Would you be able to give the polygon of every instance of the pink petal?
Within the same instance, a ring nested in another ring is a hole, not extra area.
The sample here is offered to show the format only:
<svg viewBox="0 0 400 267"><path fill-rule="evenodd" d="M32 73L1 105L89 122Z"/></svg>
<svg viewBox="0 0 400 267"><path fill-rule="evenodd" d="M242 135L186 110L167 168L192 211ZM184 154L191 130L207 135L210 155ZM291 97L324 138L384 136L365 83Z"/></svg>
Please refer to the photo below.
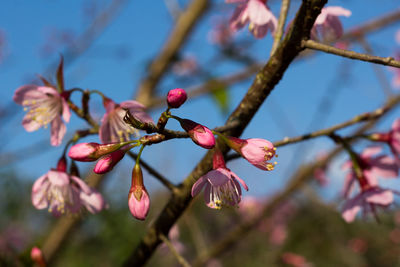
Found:
<svg viewBox="0 0 400 267"><path fill-rule="evenodd" d="M328 16L325 23L326 26L322 28L323 36L328 37L331 33L332 32L333 33L335 38L340 38L343 34L343 27L338 17L332 16Z"/></svg>
<svg viewBox="0 0 400 267"><path fill-rule="evenodd" d="M107 112L103 117L101 121L101 125L99 131L99 138L103 144L111 141L111 133L110 120L108 119L109 115Z"/></svg>
<svg viewBox="0 0 400 267"><path fill-rule="evenodd" d="M80 190L81 191L82 191L86 194L90 195L93 191L95 189L90 188L83 180L78 177L74 176L70 176L71 180L73 180L78 186Z"/></svg>
<svg viewBox="0 0 400 267"><path fill-rule="evenodd" d="M70 181L70 178L68 174L64 172L54 171L55 170L50 170L48 173L48 178L51 184L51 185L63 187L64 186L68 186Z"/></svg>
<svg viewBox="0 0 400 267"><path fill-rule="evenodd" d="M44 86L40 86L36 88L38 89L37 90L42 93L43 93L43 95L49 94L54 96L57 97L61 97L57 90L51 87Z"/></svg>
<svg viewBox="0 0 400 267"><path fill-rule="evenodd" d="M120 107L121 107L125 109L143 109L143 110L147 108L142 104L136 101L132 100L127 100L129 101L125 101L120 103Z"/></svg>
<svg viewBox="0 0 400 267"><path fill-rule="evenodd" d="M67 102L63 97L62 100L62 116L64 120L64 121L68 123L70 121L71 113Z"/></svg>
<svg viewBox="0 0 400 267"><path fill-rule="evenodd" d="M395 120L392 125L392 131L396 132L400 132L400 118L399 118Z"/></svg>
<svg viewBox="0 0 400 267"><path fill-rule="evenodd" d="M203 175L202 177L201 177L193 184L191 192L192 197L196 196L203 188L207 181Z"/></svg>
<svg viewBox="0 0 400 267"><path fill-rule="evenodd" d="M245 190L248 191L248 187L246 183L243 181L245 180L243 180L234 173L232 171L231 174L236 180L238 180Z"/></svg>
<svg viewBox="0 0 400 267"><path fill-rule="evenodd" d="M15 92L13 96L13 100L18 104L22 105L24 101L28 100L32 100L44 98L42 93L37 91L38 86L34 85L25 85L20 87L15 91Z"/></svg>
<svg viewBox="0 0 400 267"><path fill-rule="evenodd" d="M208 180L208 181L213 187L217 187L221 186L225 184L229 181L230 177L230 173L226 169L220 168L216 170L213 170L204 175L204 178Z"/></svg>
<svg viewBox="0 0 400 267"><path fill-rule="evenodd" d="M248 1L249 0L225 0L225 3L244 3Z"/></svg>
<svg viewBox="0 0 400 267"><path fill-rule="evenodd" d="M66 132L66 127L64 123L62 121L60 116L58 115L52 120L51 125L51 145L56 146L60 145L62 142L62 140Z"/></svg>
<svg viewBox="0 0 400 267"><path fill-rule="evenodd" d="M262 25L266 24L274 17L272 13L267 8L265 4L258 0L250 0L247 5L247 11L249 15L250 24L251 23L253 23L257 25Z"/></svg>
<svg viewBox="0 0 400 267"><path fill-rule="evenodd" d="M145 189L142 192L142 196L140 200L138 202L133 193L130 196L128 201L128 205L131 213L134 217L140 220L144 220L146 217L148 213L150 205L150 199Z"/></svg>
<svg viewBox="0 0 400 267"><path fill-rule="evenodd" d="M94 214L100 212L106 205L104 200L101 194L98 192L94 190L93 191L91 194L86 194L83 192L80 193L80 199L82 203L88 211Z"/></svg>
<svg viewBox="0 0 400 267"><path fill-rule="evenodd" d="M325 8L324 8L327 14L334 16L343 16L347 17L351 16L352 12L349 10L339 6L329 6Z"/></svg>
<svg viewBox="0 0 400 267"><path fill-rule="evenodd" d="M47 179L47 174L45 174L35 181L34 185L33 183L31 198L33 206L37 209L43 209L47 207L48 205L47 191L49 188L50 184L48 180Z"/></svg>
<svg viewBox="0 0 400 267"><path fill-rule="evenodd" d="M376 154L380 153L382 151L382 147L378 146L371 146L373 147L369 147L365 149L364 150L361 154L360 156L363 158L369 158Z"/></svg>
<svg viewBox="0 0 400 267"><path fill-rule="evenodd" d="M248 20L247 5L245 4L241 5L240 5L235 9L233 14L231 18L230 19L230 27L232 31L236 31L242 28L247 24L249 19Z"/></svg>
<svg viewBox="0 0 400 267"><path fill-rule="evenodd" d="M39 128L43 125L37 122L37 121L32 119L32 117L28 114L27 113L23 119L22 124L25 130L29 132L35 131L39 129Z"/></svg>
<svg viewBox="0 0 400 267"><path fill-rule="evenodd" d="M367 202L384 206L391 205L389 204L393 203L394 199L393 193L389 190L376 189L376 190L367 193L365 197Z"/></svg>
<svg viewBox="0 0 400 267"><path fill-rule="evenodd" d="M342 215L343 219L348 223L353 222L357 214L361 209L361 200L360 196L356 196L356 197L349 200L345 203L343 208Z"/></svg>
<svg viewBox="0 0 400 267"><path fill-rule="evenodd" d="M371 169L375 176L379 177L390 178L396 178L398 175L398 167L396 162L392 157L388 156L380 156L370 160L370 162L372 166Z"/></svg>

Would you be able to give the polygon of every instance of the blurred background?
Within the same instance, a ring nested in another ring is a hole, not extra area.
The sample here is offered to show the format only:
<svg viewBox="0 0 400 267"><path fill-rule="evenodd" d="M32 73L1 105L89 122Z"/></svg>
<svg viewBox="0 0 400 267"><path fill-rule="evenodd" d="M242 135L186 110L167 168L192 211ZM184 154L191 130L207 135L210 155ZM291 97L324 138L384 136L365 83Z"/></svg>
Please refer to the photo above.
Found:
<svg viewBox="0 0 400 267"><path fill-rule="evenodd" d="M99 0L66 1L52 0L5 0L0 3L0 190L0 264L7 266L29 265L29 253L32 246L41 245L57 222L46 210L37 211L31 204L30 195L33 182L56 165L64 147L50 147L48 128L31 133L25 132L21 124L24 113L23 108L12 101L13 92L23 84L38 83L37 73L53 81L60 55L64 55L66 88L97 89L118 103L133 98L152 61L168 39L177 18L190 1L170 0L149 1ZM345 173L339 169L348 156L341 153L326 167L326 183L314 180L275 209L234 246L219 257L208 262L210 266L400 266L400 213L396 212L397 206L380 216L380 223L369 219L346 224L340 216L341 192ZM262 138L275 141L324 128L347 120L361 113L371 111L381 106L389 96L400 93L393 82L396 72L392 69L321 53L305 53L291 65L280 82L244 132L243 138ZM255 39L246 28L232 35L226 35L227 41L219 41L217 32L227 25L235 5L212 0L209 7L193 29L156 88L155 102L149 103L148 111L155 121L166 106L165 97L169 90L178 87L191 91L204 87L178 110L174 111L175 115L191 119L212 128L222 125L246 92L254 78L254 65L267 62L272 44L271 34L260 40ZM128 188L133 160L127 157L101 181L100 189L109 205L108 209L96 215L89 214L73 227L55 258L54 266L119 266L143 236L147 224L157 216L169 198L168 191L155 179L145 171L145 184L151 196L152 204L149 216L143 223L135 220L129 212L127 202ZM278 164L273 172L264 172L239 159L229 162L228 167L248 183L249 191L244 193L243 207L215 211L205 207L202 197L198 197L178 222L173 240L176 247L185 258L193 260L206 248L211 246L241 221L251 218L272 195L282 190L301 165L313 161L335 146L330 139L323 137L278 149ZM188 175L206 151L187 140L172 140L146 149L141 158L177 185ZM327 5L341 6L352 11L352 17L341 19L345 32L372 21L400 11L399 1L394 0L376 1L332 0ZM362 39L338 43L351 50L385 57L400 53L400 42L395 40L400 24L398 19L364 35ZM167 247L161 246L149 262L148 266L174 266L179 264ZM100 99L93 96L89 104L93 115L99 121L105 112ZM77 129L86 128L85 122L73 115L64 140L68 140ZM399 113L396 109L376 125L378 130L387 131ZM293 18L302 1L292 0L288 16L289 21ZM78 164L83 178L90 174L94 164ZM281 1L269 0L268 4L275 15L279 15ZM392 188L400 188L398 178L382 184ZM359 141L354 150L360 152L368 143ZM178 123L170 121L167 128L179 130ZM251 73L236 80L231 75L246 72ZM83 140L99 142L98 137L88 137ZM340 133L350 133L352 127ZM228 77L223 83L220 77Z"/></svg>

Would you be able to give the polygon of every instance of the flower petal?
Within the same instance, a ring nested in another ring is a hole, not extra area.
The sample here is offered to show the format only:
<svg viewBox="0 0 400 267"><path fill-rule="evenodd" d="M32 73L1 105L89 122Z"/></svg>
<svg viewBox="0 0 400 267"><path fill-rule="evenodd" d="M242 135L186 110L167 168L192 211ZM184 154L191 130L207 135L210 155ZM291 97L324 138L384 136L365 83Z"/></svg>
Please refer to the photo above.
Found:
<svg viewBox="0 0 400 267"><path fill-rule="evenodd" d="M60 116L58 115L52 120L51 125L51 145L56 146L60 145L62 142L62 140L66 132L66 127L64 123L62 121Z"/></svg>

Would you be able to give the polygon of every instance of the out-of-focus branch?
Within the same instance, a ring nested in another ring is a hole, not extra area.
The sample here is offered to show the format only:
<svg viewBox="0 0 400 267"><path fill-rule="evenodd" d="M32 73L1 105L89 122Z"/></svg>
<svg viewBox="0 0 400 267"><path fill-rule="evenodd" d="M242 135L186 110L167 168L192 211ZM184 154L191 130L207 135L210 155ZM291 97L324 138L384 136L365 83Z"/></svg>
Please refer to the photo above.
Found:
<svg viewBox="0 0 400 267"><path fill-rule="evenodd" d="M274 40L270 54L271 56L275 52L282 38L283 34L288 11L290 4L290 0L282 0L280 15L278 20L278 24L277 28L275 32Z"/></svg>
<svg viewBox="0 0 400 267"><path fill-rule="evenodd" d="M144 78L139 86L136 99L147 107L150 103L156 86L167 69L172 60L186 40L189 34L199 19L205 12L209 4L209 0L193 0L184 12L182 12L177 21L173 30L164 46L161 50L160 54L152 61L149 67L147 76Z"/></svg>
<svg viewBox="0 0 400 267"><path fill-rule="evenodd" d="M227 134L233 136L240 136L262 104L280 80L287 68L297 55L302 51L301 40L308 37L315 20L326 1L322 0L304 0L298 12L293 24L292 28L269 61L257 75L248 91L233 113L231 114L226 123L240 122L237 128L227 131ZM170 200L156 220L150 225L148 230L137 247L125 262L123 266L143 266L151 256L161 241L160 234L167 235L170 229L187 207L191 200L191 188L196 180L212 168L212 159L213 151L209 151L197 165L192 172L183 182L180 186L178 192L173 193ZM225 155L229 149L221 139L217 139L217 146Z"/></svg>
<svg viewBox="0 0 400 267"><path fill-rule="evenodd" d="M191 266L178 252L173 245L168 239L165 235L161 234L160 233L160 238L167 246L178 261L183 267L189 267Z"/></svg>
<svg viewBox="0 0 400 267"><path fill-rule="evenodd" d="M393 57L381 57L370 55L360 53L352 51L340 49L332 46L316 42L312 40L303 40L302 45L303 47L324 52L349 58L368 62L378 64L395 67L400 68L400 61L395 60Z"/></svg>

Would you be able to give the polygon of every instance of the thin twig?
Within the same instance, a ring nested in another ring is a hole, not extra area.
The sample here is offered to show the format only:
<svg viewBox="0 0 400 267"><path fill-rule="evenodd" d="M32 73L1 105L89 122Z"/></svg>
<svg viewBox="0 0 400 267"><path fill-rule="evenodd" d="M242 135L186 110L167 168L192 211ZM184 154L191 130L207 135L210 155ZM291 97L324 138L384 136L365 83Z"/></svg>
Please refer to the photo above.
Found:
<svg viewBox="0 0 400 267"><path fill-rule="evenodd" d="M185 267L191 267L191 266L178 252L169 240L164 234L160 234L160 238L167 246L170 250L171 252L176 258L181 265Z"/></svg>
<svg viewBox="0 0 400 267"><path fill-rule="evenodd" d="M332 46L316 42L312 40L302 40L302 46L310 49L317 50L336 55L349 58L368 62L378 64L395 67L400 68L400 61L396 61L393 57L381 57L370 55L359 53L352 51L340 49Z"/></svg>
<svg viewBox="0 0 400 267"><path fill-rule="evenodd" d="M139 159L139 163L152 175L158 180L171 191L173 192L176 188L176 186L172 183L165 177L157 171L144 161L141 159ZM129 150L128 155L135 160L137 159L137 154L130 151Z"/></svg>
<svg viewBox="0 0 400 267"><path fill-rule="evenodd" d="M278 25L276 31L275 30L274 40L270 54L271 57L275 52L278 46L281 41L283 34L288 11L290 4L290 0L282 0L280 15L278 21Z"/></svg>

